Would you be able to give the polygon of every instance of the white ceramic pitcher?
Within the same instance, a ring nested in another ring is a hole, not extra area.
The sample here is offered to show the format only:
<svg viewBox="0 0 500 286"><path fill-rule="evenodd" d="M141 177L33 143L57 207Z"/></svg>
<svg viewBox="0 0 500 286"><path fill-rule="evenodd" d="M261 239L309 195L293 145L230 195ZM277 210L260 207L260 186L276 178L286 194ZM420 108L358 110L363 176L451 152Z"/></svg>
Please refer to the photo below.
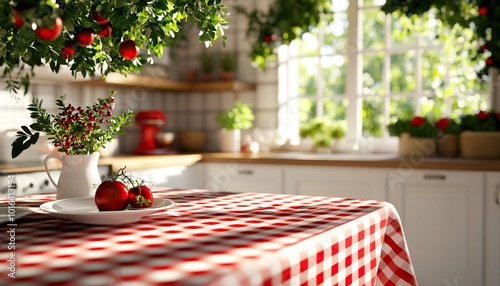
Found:
<svg viewBox="0 0 500 286"><path fill-rule="evenodd" d="M69 198L91 196L95 195L96 188L101 182L101 181L98 169L98 161L100 154L97 152L90 155L65 155L51 154L44 158L44 164L45 170L51 182L55 187L57 191L56 200ZM56 159L62 162L62 167L60 176L57 185L51 175L49 170L48 163L49 159Z"/></svg>

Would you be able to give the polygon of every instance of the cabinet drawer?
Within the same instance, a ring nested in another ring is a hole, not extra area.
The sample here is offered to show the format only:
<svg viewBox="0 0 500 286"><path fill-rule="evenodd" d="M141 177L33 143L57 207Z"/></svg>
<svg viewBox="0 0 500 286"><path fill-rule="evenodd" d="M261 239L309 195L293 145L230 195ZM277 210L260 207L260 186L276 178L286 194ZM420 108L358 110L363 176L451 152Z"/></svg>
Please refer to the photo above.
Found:
<svg viewBox="0 0 500 286"><path fill-rule="evenodd" d="M253 164L227 163L211 163L206 165L205 182L205 189L216 191L243 192L279 193L282 193L282 169L278 166L274 166Z"/></svg>

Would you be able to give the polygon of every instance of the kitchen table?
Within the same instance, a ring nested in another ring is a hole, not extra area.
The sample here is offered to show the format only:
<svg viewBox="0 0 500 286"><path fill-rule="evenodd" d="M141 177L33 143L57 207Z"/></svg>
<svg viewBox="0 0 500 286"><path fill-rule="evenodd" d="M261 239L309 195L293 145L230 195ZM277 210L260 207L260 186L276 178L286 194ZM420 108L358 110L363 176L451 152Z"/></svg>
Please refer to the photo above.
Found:
<svg viewBox="0 0 500 286"><path fill-rule="evenodd" d="M380 201L270 194L210 192L203 190L173 190L157 188L154 193L155 197L169 199L177 203L174 207L142 218L139 222L121 225L89 225L52 217L38 209L39 204L56 199L54 194L16 197L17 207L28 207L34 212L2 227L2 239L0 285L250 285L417 285L401 222L397 212L391 204ZM6 206L7 200L2 200L0 206Z"/></svg>

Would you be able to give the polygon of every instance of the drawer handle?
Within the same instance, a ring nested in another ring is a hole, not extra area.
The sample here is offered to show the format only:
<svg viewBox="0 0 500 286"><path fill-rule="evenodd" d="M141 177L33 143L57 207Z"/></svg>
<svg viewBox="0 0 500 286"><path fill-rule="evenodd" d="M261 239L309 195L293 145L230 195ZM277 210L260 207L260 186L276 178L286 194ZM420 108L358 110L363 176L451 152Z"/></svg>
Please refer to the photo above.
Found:
<svg viewBox="0 0 500 286"><path fill-rule="evenodd" d="M424 174L424 179L429 180L446 180L446 176L445 175L431 174L426 174L425 176Z"/></svg>
<svg viewBox="0 0 500 286"><path fill-rule="evenodd" d="M240 170L239 169L238 174L243 175L253 175L253 171L251 170Z"/></svg>

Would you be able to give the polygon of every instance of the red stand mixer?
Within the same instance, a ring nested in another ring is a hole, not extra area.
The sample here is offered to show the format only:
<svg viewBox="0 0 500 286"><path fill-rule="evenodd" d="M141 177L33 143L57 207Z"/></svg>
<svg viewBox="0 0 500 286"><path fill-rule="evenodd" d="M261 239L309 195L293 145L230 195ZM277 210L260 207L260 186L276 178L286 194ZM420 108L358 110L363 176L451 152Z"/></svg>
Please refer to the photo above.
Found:
<svg viewBox="0 0 500 286"><path fill-rule="evenodd" d="M135 116L135 120L137 124L141 127L141 137L138 145L133 152L136 154L148 155L159 154L164 154L175 153L166 148L165 144L159 143L156 136L160 130L161 127L167 123L167 118L165 114L161 111L157 110L149 110L147 111L139 111Z"/></svg>

